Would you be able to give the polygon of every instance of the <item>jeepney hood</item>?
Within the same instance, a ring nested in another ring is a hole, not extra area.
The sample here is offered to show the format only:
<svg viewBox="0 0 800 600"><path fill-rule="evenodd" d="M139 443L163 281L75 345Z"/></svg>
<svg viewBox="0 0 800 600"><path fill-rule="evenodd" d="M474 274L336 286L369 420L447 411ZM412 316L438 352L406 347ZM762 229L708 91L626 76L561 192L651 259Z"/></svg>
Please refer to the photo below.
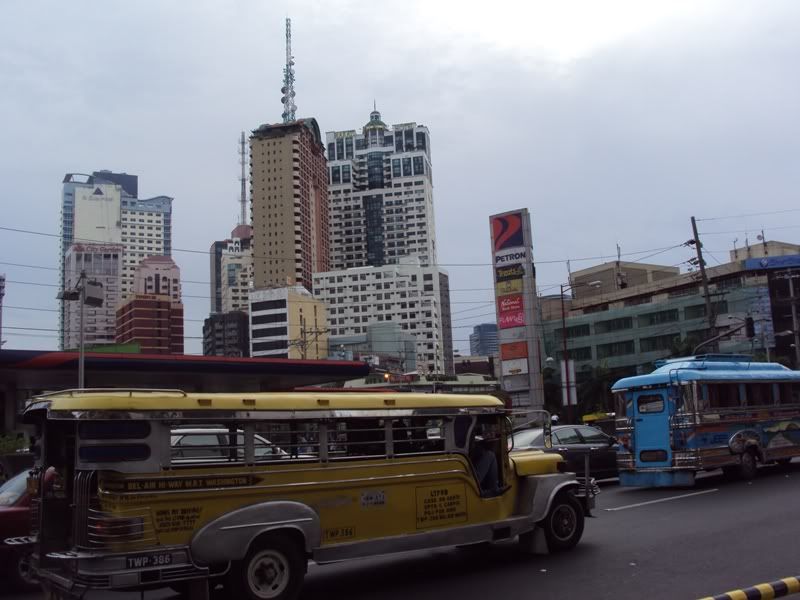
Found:
<svg viewBox="0 0 800 600"><path fill-rule="evenodd" d="M509 456L517 476L525 476L557 472L557 464L564 459L558 453L546 453L540 450L526 450L514 452Z"/></svg>

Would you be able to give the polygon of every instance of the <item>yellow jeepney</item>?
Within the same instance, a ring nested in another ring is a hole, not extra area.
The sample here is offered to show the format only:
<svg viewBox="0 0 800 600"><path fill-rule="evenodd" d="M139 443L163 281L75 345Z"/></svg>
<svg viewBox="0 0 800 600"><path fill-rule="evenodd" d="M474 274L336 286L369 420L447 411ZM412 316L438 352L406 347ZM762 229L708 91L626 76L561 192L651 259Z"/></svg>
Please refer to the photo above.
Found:
<svg viewBox="0 0 800 600"><path fill-rule="evenodd" d="M209 580L231 587L230 597L281 600L297 596L310 559L318 563L419 549L507 540L517 537L525 551L567 550L580 541L585 509L576 498L579 486L573 473L560 473L560 456L536 451L509 453L511 424L503 404L491 396L382 393L322 393L194 394L165 390L81 390L56 393L34 399L24 411L27 421L36 425L39 460L29 482L37 506L38 526L32 538L15 542L31 544L33 566L51 597L77 597L91 589L122 590L192 586L192 598L207 594ZM42 475L51 466L57 474L45 480Z"/></svg>

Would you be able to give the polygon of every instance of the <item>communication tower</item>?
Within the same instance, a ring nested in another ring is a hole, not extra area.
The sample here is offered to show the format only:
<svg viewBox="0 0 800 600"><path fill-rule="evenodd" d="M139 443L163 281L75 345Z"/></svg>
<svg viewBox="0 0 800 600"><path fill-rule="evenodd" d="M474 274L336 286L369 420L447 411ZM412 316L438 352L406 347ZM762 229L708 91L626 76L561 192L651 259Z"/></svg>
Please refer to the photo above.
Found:
<svg viewBox="0 0 800 600"><path fill-rule="evenodd" d="M284 108L282 115L284 123L288 123L296 120L296 106L294 102L295 93L294 88L294 82L295 78L294 69L294 60L291 50L291 20L287 16L286 21L286 63L284 69L284 73L283 86L281 90L282 96L281 100Z"/></svg>

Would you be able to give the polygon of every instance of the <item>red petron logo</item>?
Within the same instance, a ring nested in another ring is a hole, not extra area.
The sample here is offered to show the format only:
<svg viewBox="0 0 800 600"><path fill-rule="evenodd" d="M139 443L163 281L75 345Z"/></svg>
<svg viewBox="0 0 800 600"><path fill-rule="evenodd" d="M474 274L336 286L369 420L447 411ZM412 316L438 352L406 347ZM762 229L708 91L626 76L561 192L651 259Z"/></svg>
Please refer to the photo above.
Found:
<svg viewBox="0 0 800 600"><path fill-rule="evenodd" d="M492 225L493 243L495 252L508 248L519 247L524 245L523 231L522 226L522 213L514 213L508 215L492 218Z"/></svg>

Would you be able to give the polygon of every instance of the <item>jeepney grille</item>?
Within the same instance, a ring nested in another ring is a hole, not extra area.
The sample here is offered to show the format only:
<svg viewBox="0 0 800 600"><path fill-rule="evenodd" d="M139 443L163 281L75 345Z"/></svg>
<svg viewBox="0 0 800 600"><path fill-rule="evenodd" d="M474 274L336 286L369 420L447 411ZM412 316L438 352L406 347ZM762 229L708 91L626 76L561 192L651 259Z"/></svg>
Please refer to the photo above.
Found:
<svg viewBox="0 0 800 600"><path fill-rule="evenodd" d="M96 493L97 485L95 471L82 471L75 474L74 499L74 537L76 547L88 549L111 548L120 549L120 545L126 549L156 543L157 539L151 516L149 507L140 507L124 510L117 510L112 513L101 509Z"/></svg>

